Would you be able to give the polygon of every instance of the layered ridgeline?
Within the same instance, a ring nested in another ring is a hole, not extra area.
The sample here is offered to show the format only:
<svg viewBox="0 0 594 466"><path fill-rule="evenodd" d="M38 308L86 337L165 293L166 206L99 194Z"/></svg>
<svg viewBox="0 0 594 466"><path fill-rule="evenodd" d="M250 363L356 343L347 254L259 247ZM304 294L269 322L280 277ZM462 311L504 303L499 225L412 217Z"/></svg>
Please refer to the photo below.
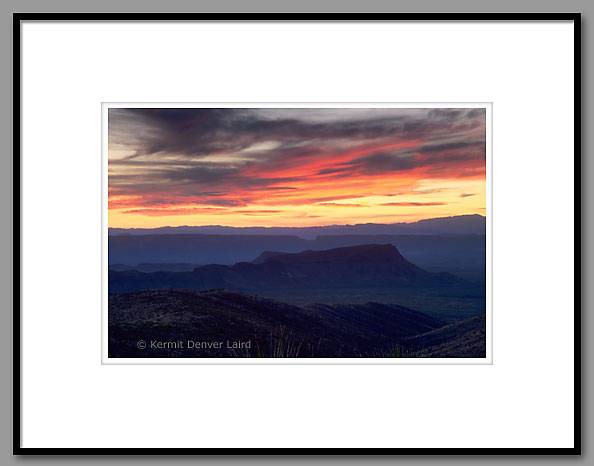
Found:
<svg viewBox="0 0 594 466"><path fill-rule="evenodd" d="M484 218L479 215L461 219L435 219L442 227L412 231L416 226L373 225L325 227L323 231L286 229L228 229L219 227L183 227L158 231L110 232L108 288L109 357L466 357L485 357L485 247Z"/></svg>
<svg viewBox="0 0 594 466"><path fill-rule="evenodd" d="M160 271L156 272L141 272L137 270L110 271L108 283L109 294L113 294L136 290L181 288L194 290L223 289L242 291L308 289L337 289L435 287L460 286L465 281L448 273L434 273L428 272L405 259L392 244L378 245L372 244L319 251L308 250L298 253L265 252L251 262L240 262L231 266L214 264L197 267L191 272Z"/></svg>
<svg viewBox="0 0 594 466"><path fill-rule="evenodd" d="M181 234L232 235L248 235L293 236L305 239L313 239L320 236L333 235L413 235L474 234L484 235L486 227L486 218L480 215L462 215L458 216L426 219L410 223L404 223L382 224L372 223L348 225L337 225L306 227L234 227L214 225L202 226L194 226L164 227L148 229L140 228L109 228L108 234L112 236Z"/></svg>
<svg viewBox="0 0 594 466"><path fill-rule="evenodd" d="M314 305L299 307L242 293L223 290L200 291L182 290L146 290L120 294L109 297L109 357L116 357L335 357L485 357L484 316L449 325L443 321L405 307L392 304L369 303L358 305Z"/></svg>
<svg viewBox="0 0 594 466"><path fill-rule="evenodd" d="M410 261L431 272L449 272L467 280L484 281L486 241L485 217L477 215L422 220L414 223L345 225L294 228L288 227L252 227L240 228L216 226L182 227L167 227L151 229L110 229L108 241L108 260L110 270L129 270L156 271L155 264L159 263L159 270L190 270L198 266L212 263L230 265L240 262L248 262L265 250L289 253L294 253L306 250L321 250L369 244L393 244Z"/></svg>
<svg viewBox="0 0 594 466"><path fill-rule="evenodd" d="M251 261L228 265L213 264L198 267L190 271L169 271L109 270L109 357L485 357L484 318L466 319L484 313L484 295L469 297L470 284L448 273L431 273L410 262L391 244L371 244L318 251L309 250L296 253L265 251Z"/></svg>

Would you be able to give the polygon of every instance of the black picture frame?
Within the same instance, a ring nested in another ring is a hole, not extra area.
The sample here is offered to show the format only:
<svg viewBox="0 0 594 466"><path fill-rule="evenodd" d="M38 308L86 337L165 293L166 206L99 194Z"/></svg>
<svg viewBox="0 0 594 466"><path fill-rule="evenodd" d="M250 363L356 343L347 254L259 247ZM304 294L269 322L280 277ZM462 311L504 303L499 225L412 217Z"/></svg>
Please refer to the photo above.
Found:
<svg viewBox="0 0 594 466"><path fill-rule="evenodd" d="M581 199L581 129L582 125L581 88L582 84L581 73L581 13L576 13L13 13L13 213L13 350L13 455L20 455L279 455L580 455L582 442L581 389L582 370L581 303L582 290L581 237L582 206ZM466 22L489 21L522 21L526 22L549 21L572 21L574 25L574 216L574 343L574 448L295 448L25 448L21 446L21 209L21 25L22 21L242 21L321 21L326 22L349 21L462 21Z"/></svg>

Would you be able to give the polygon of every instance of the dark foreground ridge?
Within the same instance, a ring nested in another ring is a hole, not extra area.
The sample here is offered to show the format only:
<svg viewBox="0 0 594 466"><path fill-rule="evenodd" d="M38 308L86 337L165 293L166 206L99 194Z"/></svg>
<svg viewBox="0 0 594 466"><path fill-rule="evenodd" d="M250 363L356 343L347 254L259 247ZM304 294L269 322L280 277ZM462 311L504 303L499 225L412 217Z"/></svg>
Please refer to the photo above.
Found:
<svg viewBox="0 0 594 466"><path fill-rule="evenodd" d="M465 357L464 354L473 354L477 357L482 358L486 357L486 316L484 314L475 317L439 328L426 333L404 339L407 343L424 349L419 352L419 357Z"/></svg>
<svg viewBox="0 0 594 466"><path fill-rule="evenodd" d="M424 270L405 259L393 244L369 244L357 246L345 247L319 251L308 250L298 253L278 253L266 252L252 262L240 262L230 266L215 264L198 267L191 272L180 272L164 271L145 273L135 270L109 271L109 293L113 294L137 290L182 288L195 290L224 289L243 291L253 291L271 289L326 289L370 287L376 288L453 286L463 284L462 280L448 273L432 273Z"/></svg>
<svg viewBox="0 0 594 466"><path fill-rule="evenodd" d="M272 300L226 290L195 291L175 289L136 291L109 297L109 357L120 357L331 357L484 357L484 316L448 326L443 321L399 305L372 303L353 305L314 305L299 307ZM481 342L481 324L483 329Z"/></svg>

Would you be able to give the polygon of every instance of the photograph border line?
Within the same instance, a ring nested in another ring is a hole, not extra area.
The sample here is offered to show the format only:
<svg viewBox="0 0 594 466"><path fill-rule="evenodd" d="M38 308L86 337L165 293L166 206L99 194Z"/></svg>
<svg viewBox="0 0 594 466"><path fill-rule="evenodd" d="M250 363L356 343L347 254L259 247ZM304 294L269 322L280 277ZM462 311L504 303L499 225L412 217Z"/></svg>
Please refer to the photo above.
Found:
<svg viewBox="0 0 594 466"><path fill-rule="evenodd" d="M582 214L581 151L582 143L581 62L581 13L306 13L119 13L14 13L13 18L13 166L13 247L15 252L13 261L13 455L271 455L513 455L580 455L582 442L581 383L582 378L581 333L582 266L581 225ZM429 21L484 21L493 22L510 21L572 21L574 26L574 217L574 388L574 444L572 448L389 448L126 448L25 448L21 446L21 285L21 157L21 25L22 21Z"/></svg>
<svg viewBox="0 0 594 466"><path fill-rule="evenodd" d="M149 365L493 365L493 279L492 275L493 243L492 206L493 190L493 102L301 102L186 102L182 103L168 102L102 102L101 107L102 130L101 134L102 160L102 268L101 272L102 280L102 328L101 363L107 365L126 365L130 364ZM317 358L237 358L233 357L201 358L182 357L176 358L109 358L108 353L108 183L108 111L112 108L227 108L231 109L240 108L260 109L265 108L321 108L359 108L363 109L376 108L484 108L486 112L486 173L485 178L486 200L486 274L485 278L486 350L486 358Z"/></svg>

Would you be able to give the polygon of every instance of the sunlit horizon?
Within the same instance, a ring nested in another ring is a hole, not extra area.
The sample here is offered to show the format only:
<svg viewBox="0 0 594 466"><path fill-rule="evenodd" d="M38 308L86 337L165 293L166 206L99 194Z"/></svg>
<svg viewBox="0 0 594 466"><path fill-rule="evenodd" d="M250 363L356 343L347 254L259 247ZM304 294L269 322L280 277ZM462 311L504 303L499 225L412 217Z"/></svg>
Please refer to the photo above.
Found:
<svg viewBox="0 0 594 466"><path fill-rule="evenodd" d="M301 225L292 227L287 225L273 225L269 226L263 225L258 225L238 226L218 224L203 224L199 225L183 224L176 225L168 224L155 227L115 227L109 226L110 229L141 229L176 228L180 227L195 228L205 227L220 228L250 228L254 227L263 228L313 228L336 227L343 227L374 224L383 225L413 224L423 220L428 220L452 218L456 217L473 216L477 215L483 218L487 216L480 214L462 214L453 216L430 217L412 221L400 221L388 223L378 222L368 222L346 223L340 224L336 223L328 224Z"/></svg>

